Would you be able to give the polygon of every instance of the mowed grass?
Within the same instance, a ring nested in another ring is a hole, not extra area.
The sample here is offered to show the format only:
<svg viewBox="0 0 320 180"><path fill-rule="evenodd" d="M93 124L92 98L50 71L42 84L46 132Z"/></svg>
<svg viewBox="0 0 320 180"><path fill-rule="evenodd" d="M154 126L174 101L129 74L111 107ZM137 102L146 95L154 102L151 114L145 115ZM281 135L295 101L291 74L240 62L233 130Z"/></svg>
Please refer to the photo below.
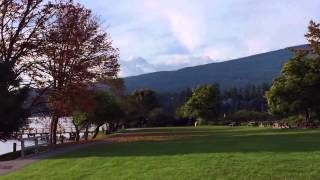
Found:
<svg viewBox="0 0 320 180"><path fill-rule="evenodd" d="M166 128L142 129L128 132L125 136L117 137L109 143L103 144L69 153L37 162L18 171L2 177L0 179L98 179L118 180L125 179L139 179L154 180L161 179L165 180L176 179L279 179L320 179L320 130L278 130L263 128L239 127L221 127L214 126L210 127Z"/></svg>

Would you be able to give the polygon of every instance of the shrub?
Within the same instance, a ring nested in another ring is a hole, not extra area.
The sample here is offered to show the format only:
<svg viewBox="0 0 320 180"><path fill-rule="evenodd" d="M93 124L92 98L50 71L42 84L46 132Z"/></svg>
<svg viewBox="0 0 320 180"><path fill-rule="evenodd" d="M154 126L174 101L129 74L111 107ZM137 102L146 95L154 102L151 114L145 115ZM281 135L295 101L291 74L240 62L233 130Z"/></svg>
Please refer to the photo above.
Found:
<svg viewBox="0 0 320 180"><path fill-rule="evenodd" d="M264 112L260 112L244 110L241 110L227 116L226 119L230 121L246 122L251 121L265 121L270 120L272 119L270 115L268 113Z"/></svg>
<svg viewBox="0 0 320 180"><path fill-rule="evenodd" d="M306 122L304 117L302 116L291 116L284 118L280 120L280 122L289 124L291 126L303 126L318 125L320 124L319 120L314 119L311 121L307 123Z"/></svg>

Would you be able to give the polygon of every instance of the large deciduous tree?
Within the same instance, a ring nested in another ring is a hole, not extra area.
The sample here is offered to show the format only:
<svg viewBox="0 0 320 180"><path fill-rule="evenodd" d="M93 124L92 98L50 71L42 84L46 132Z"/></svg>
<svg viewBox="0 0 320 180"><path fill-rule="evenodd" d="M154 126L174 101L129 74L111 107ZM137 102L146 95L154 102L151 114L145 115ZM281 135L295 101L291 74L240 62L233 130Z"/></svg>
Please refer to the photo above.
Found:
<svg viewBox="0 0 320 180"><path fill-rule="evenodd" d="M219 117L220 105L221 105L219 88L215 85L201 85L193 91L193 93L191 97L182 107L178 109L178 113L180 116L206 122L215 120Z"/></svg>
<svg viewBox="0 0 320 180"><path fill-rule="evenodd" d="M116 77L119 69L118 61L118 50L112 47L112 42L107 33L102 30L98 20L92 15L91 11L82 6L71 1L66 2L62 2L53 6L54 13L46 25L47 32L43 34L45 42L39 48L39 52L43 55L36 60L32 67L32 71L29 74L33 81L37 83L38 87L48 87L49 105L52 116L50 138L50 144L56 144L56 130L59 117L64 116L71 115L73 111L72 105L76 98L84 98L80 96L75 96L76 92L80 92L87 89L93 88L93 82L102 77Z"/></svg>
<svg viewBox="0 0 320 180"><path fill-rule="evenodd" d="M37 52L38 47L43 43L42 33L46 29L45 24L50 16L52 4L44 4L42 0L2 0L0 3L0 62L10 62L10 66L14 70L17 77L29 69L30 63L32 63L29 58L33 58L38 55Z"/></svg>
<svg viewBox="0 0 320 180"><path fill-rule="evenodd" d="M0 106L0 140L4 140L10 137L11 133L18 130L25 122L27 115L26 107L22 106L27 97L27 92L25 87L21 83L23 74L26 73L33 62L30 58L37 56L37 48L41 45L42 41L41 35L45 28L44 24L48 19L51 13L51 4L44 4L42 0L1 0L0 3L0 97L1 101Z"/></svg>
<svg viewBox="0 0 320 180"><path fill-rule="evenodd" d="M303 114L306 122L310 122L311 114L319 107L320 95L319 97L320 85L320 64L312 57L308 56L301 52L297 52L294 58L293 58L286 64L284 66L282 70L282 75L274 80L271 89L267 92L266 96L268 100L269 110L272 114L287 115Z"/></svg>
<svg viewBox="0 0 320 180"><path fill-rule="evenodd" d="M320 106L319 101L320 103L320 59L319 61L320 53L320 25L312 21L310 21L309 31L306 35L307 39L310 43L310 49L295 50L295 56L287 63L283 67L281 76L275 79L273 82L271 89L267 92L266 96L268 100L269 111L274 114L286 115L290 114L295 115L300 114L304 116L307 123L311 120L312 113L318 112L319 115Z"/></svg>

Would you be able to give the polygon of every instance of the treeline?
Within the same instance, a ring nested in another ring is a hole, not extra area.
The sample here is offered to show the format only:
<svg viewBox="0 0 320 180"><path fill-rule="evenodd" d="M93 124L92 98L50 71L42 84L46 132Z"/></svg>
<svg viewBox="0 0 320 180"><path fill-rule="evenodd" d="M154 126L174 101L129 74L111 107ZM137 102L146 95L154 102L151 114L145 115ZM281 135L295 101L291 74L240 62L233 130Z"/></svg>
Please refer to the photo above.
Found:
<svg viewBox="0 0 320 180"><path fill-rule="evenodd" d="M222 104L221 111L225 113L232 113L244 109L252 111L265 112L267 111L267 102L265 96L266 91L270 89L270 85L266 84L256 85L251 85L249 84L242 88L236 88L238 87L224 89L218 91L222 91L220 94L221 102ZM185 102L192 96L192 89L187 89L180 92L168 93L160 93L156 95L162 108L168 114L175 114L177 108L181 106Z"/></svg>
<svg viewBox="0 0 320 180"><path fill-rule="evenodd" d="M124 91L118 91L125 88L110 88L113 84L107 84L109 90L103 91L97 91L100 97L94 100L100 103L99 108L100 112L96 112L96 116L101 118L97 124L92 117L84 118L82 124L86 124L86 120L97 126L97 128L106 123L110 126L109 131L115 131L121 128L144 127L179 126L193 125L199 118L205 118L206 123L227 123L233 119L239 121L258 120L266 116L266 107L267 103L264 95L269 86L265 84L259 85L248 85L244 88L235 88L220 90L218 85L203 85L198 87L193 90L187 89L181 92L169 93L158 93L150 89L137 90L131 93L127 93ZM106 106L108 104L111 106Z"/></svg>
<svg viewBox="0 0 320 180"><path fill-rule="evenodd" d="M266 91L271 87L267 84L255 85L251 85L247 84L244 88L237 88L219 89L219 85L214 85L218 90L218 96L219 96L218 100L220 105L219 108L220 121L223 116L228 116L242 110L245 110L253 112L267 112L267 102L265 96ZM190 124L196 120L192 118L190 119L182 118L178 118L177 114L177 110L186 102L192 97L193 93L192 89L187 89L181 92L167 93L161 93L157 94L158 100L164 113L171 117L177 121L183 124Z"/></svg>

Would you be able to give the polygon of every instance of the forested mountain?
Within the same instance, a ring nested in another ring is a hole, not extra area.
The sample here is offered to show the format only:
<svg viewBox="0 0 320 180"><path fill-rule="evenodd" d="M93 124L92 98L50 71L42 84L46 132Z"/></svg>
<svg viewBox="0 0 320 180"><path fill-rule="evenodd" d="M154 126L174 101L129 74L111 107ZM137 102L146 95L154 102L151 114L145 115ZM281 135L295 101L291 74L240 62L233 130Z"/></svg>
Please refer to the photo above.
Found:
<svg viewBox="0 0 320 180"><path fill-rule="evenodd" d="M289 49L294 48L298 49L307 47L307 45L300 45L302 46L297 46L255 55L238 59L222 62L209 64L186 68L175 71L165 71L152 73L124 78L127 89L130 91L143 88L150 88L160 92L169 92L180 91L185 89L194 87L201 84L207 84L218 83L222 89L226 88L235 87L241 88L249 84L254 84L259 85L265 83L271 84L273 78L279 75L282 65L290 59L293 55L293 52Z"/></svg>

